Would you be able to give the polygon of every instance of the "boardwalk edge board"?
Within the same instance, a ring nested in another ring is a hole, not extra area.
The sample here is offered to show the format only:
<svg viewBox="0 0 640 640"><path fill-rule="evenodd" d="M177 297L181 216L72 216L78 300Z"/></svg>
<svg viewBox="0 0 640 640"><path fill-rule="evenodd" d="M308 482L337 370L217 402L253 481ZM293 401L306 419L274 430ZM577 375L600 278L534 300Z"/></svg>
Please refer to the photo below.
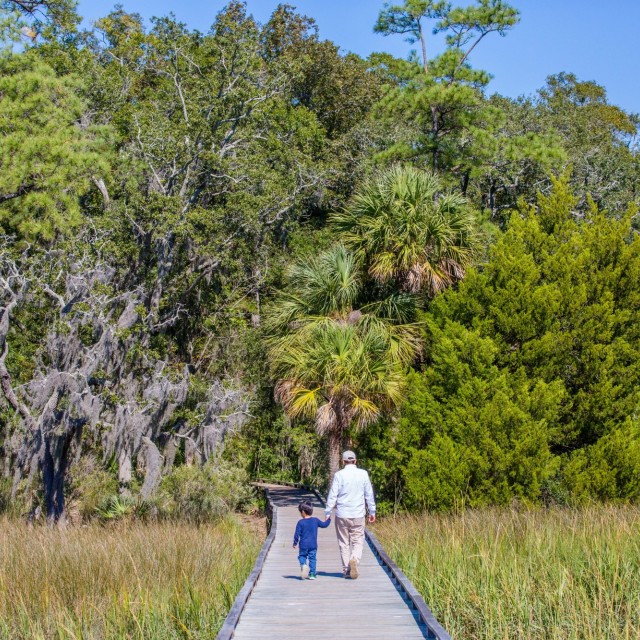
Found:
<svg viewBox="0 0 640 640"><path fill-rule="evenodd" d="M241 615L262 571L267 555L275 538L277 529L277 508L271 501L268 489L264 486L267 502L267 506L270 523L269 532L262 547L251 572L237 596L215 640L231 640Z"/></svg>
<svg viewBox="0 0 640 640"><path fill-rule="evenodd" d="M399 589L405 594L429 632L429 638L437 640L453 640L449 634L437 620L419 592L398 566L388 555L381 544L372 532L365 530L366 538L375 556L388 571ZM275 537L277 526L277 508L271 501L268 487L261 486L265 492L269 509L272 514L271 528L252 571L243 588L238 595L230 612L216 640L231 640L233 634L245 605L260 575L268 552ZM301 488L313 492L324 506L325 502L323 497L315 487L299 483L283 482L270 482L265 479L260 479L255 485L268 484Z"/></svg>

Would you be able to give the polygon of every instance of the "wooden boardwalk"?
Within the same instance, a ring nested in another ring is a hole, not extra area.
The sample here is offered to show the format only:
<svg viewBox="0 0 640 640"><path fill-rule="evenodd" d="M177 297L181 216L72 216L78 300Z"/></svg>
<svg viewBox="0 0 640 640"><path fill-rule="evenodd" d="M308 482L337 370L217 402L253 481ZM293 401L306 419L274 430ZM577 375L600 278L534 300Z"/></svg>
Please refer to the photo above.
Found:
<svg viewBox="0 0 640 640"><path fill-rule="evenodd" d="M269 488L272 503L277 506L277 530L258 580L242 612L232 637L237 640L282 640L325 636L334 639L365 640L411 640L432 637L416 612L373 553L369 545L365 544L359 578L355 580L344 579L333 521L328 528L318 530L318 547L317 580L300 580L297 550L291 548L295 526L300 516L296 506L304 499L311 501L315 508L314 516L324 519L324 508L314 493L295 488L275 486Z"/></svg>

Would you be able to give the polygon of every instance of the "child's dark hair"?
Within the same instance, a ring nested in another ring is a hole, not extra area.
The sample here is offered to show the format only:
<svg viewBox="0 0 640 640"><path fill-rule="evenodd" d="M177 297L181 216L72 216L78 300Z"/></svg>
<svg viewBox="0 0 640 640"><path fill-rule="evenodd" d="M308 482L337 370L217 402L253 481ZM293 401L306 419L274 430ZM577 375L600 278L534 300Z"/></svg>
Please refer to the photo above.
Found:
<svg viewBox="0 0 640 640"><path fill-rule="evenodd" d="M308 502L303 502L299 504L298 509L301 514L303 513L308 516L311 516L313 513L313 506Z"/></svg>

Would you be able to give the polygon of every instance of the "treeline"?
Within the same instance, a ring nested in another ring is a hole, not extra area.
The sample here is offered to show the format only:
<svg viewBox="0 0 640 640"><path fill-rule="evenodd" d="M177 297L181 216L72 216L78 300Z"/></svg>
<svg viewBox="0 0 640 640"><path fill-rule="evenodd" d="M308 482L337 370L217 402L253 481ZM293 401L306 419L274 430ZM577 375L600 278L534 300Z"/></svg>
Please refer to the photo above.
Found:
<svg viewBox="0 0 640 640"><path fill-rule="evenodd" d="M402 61L380 53L365 60L320 38L314 21L281 4L264 26L256 23L241 2L230 2L206 32L192 30L169 16L150 23L120 7L84 31L72 1L28 2L2 0L0 26L5 47L0 55L0 290L0 415L5 507L58 520L68 511L87 516L141 500L166 514L194 516L234 504L235 489L249 476L323 482L326 464L346 442L359 449L386 506L439 508L527 500L635 499L639 493L638 360L637 117L608 103L604 88L561 72L533 97L514 100L485 93L491 76L470 66L470 53L484 38L505 35L518 21L517 12L500 0L481 0L463 9L427 2L382 7L376 30L386 35L407 34L424 53ZM425 34L434 26L446 36L447 50L432 60Z"/></svg>

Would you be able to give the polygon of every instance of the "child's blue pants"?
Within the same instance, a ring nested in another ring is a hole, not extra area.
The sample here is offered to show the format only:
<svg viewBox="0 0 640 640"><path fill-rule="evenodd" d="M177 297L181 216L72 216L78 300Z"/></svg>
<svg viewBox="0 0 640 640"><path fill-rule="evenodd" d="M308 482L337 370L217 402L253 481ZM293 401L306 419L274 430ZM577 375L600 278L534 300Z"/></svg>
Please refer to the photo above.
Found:
<svg viewBox="0 0 640 640"><path fill-rule="evenodd" d="M301 566L305 565L307 562L308 557L309 570L311 574L316 574L316 559L317 549L299 549L299 554L298 558Z"/></svg>

